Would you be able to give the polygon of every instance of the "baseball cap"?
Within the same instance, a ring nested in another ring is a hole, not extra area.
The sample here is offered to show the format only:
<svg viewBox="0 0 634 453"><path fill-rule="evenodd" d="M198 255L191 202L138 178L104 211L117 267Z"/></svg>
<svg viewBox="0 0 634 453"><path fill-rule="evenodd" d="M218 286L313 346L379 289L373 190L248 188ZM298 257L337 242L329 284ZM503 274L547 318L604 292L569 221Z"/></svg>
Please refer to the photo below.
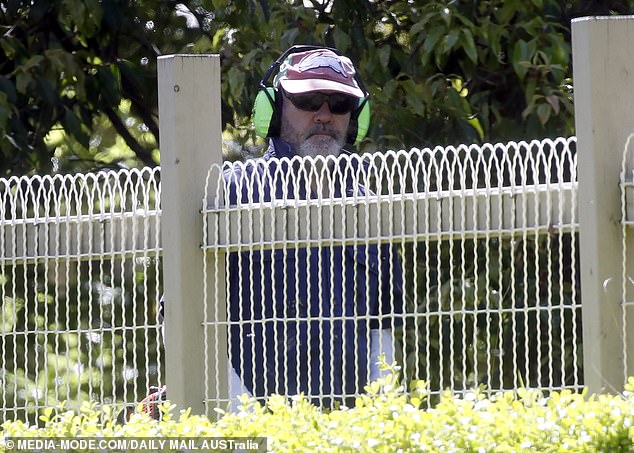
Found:
<svg viewBox="0 0 634 453"><path fill-rule="evenodd" d="M327 49L317 49L292 54L282 63L273 83L276 88L280 85L287 93L296 94L318 91L332 91L347 94L359 98L364 97L365 93L359 86L355 78L356 71L350 59Z"/></svg>

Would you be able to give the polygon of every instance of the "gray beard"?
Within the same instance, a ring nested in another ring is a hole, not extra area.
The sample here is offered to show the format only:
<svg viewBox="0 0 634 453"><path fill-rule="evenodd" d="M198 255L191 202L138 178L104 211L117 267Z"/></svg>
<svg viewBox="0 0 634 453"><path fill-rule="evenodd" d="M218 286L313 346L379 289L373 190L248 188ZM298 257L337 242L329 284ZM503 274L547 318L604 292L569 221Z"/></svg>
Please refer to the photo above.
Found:
<svg viewBox="0 0 634 453"><path fill-rule="evenodd" d="M299 155L306 157L307 156L315 157L319 156L338 155L344 144L344 140L336 140L335 138L322 136L316 137L314 136L301 143L297 151Z"/></svg>

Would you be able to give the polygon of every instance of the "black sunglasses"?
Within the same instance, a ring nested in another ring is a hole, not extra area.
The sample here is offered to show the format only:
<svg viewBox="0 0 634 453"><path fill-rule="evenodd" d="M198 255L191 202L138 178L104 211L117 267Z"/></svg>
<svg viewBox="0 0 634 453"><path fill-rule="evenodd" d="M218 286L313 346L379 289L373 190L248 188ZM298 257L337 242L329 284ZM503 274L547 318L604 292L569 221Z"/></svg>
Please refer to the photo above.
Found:
<svg viewBox="0 0 634 453"><path fill-rule="evenodd" d="M314 93L292 94L285 91L285 96L292 102L295 107L301 110L312 112L317 112L326 101L332 114L344 114L352 112L356 108L357 102L357 98L340 93Z"/></svg>

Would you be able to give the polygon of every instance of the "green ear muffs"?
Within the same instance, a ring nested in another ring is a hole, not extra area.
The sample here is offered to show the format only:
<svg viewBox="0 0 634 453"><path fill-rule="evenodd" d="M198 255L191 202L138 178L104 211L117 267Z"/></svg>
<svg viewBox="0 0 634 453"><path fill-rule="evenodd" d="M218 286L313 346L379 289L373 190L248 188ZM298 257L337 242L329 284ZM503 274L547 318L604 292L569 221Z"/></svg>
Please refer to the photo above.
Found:
<svg viewBox="0 0 634 453"><path fill-rule="evenodd" d="M278 102L276 98L276 93L273 87L267 87L258 91L253 109L253 121L256 134L261 137L265 138L279 135L280 119ZM347 134L347 143L356 146L365 138L370 124L370 103L368 98L363 98L359 100L359 106L351 114L350 124Z"/></svg>
<svg viewBox="0 0 634 453"><path fill-rule="evenodd" d="M265 87L259 91L256 97L253 109L253 119L255 131L258 136L265 138L275 134L275 130L272 130L271 125L275 129L278 122L280 121L275 117L279 116L276 111L276 94L273 87ZM279 126L277 126L278 132L279 130Z"/></svg>

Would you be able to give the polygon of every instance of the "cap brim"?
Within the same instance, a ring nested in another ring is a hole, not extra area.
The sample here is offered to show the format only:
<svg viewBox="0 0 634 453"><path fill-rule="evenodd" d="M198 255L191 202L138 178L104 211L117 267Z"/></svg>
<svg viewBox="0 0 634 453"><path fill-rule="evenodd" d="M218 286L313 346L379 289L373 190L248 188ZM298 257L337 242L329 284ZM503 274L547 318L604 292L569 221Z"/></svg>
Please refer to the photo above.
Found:
<svg viewBox="0 0 634 453"><path fill-rule="evenodd" d="M361 89L330 80L320 79L309 79L297 80L281 79L280 83L285 91L292 94L296 94L320 91L330 91L344 93L359 98L364 97L364 93Z"/></svg>

